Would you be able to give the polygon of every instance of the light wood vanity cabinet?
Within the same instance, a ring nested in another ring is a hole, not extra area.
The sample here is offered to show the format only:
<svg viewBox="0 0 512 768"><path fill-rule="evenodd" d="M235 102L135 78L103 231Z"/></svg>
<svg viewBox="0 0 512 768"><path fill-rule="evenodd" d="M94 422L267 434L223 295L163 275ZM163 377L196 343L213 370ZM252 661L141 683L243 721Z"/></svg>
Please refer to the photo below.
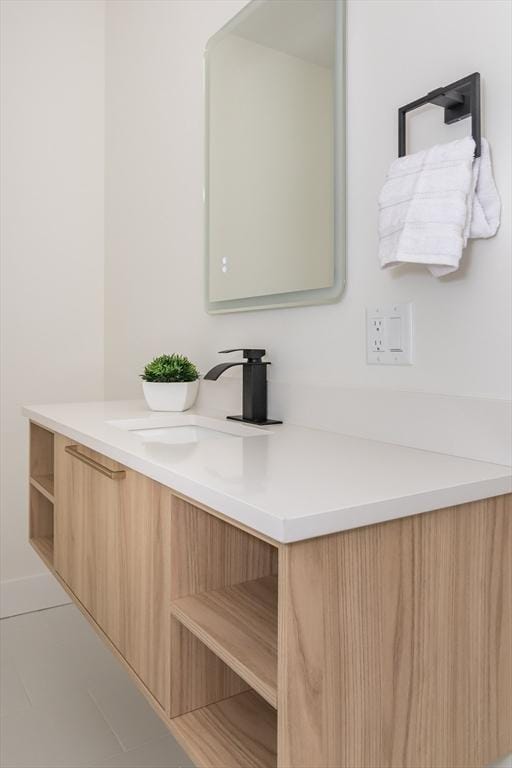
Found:
<svg viewBox="0 0 512 768"><path fill-rule="evenodd" d="M242 527L136 472L31 423L30 542L120 660L197 765L213 768L482 768L512 749L512 496L498 497L291 544L281 544Z"/></svg>

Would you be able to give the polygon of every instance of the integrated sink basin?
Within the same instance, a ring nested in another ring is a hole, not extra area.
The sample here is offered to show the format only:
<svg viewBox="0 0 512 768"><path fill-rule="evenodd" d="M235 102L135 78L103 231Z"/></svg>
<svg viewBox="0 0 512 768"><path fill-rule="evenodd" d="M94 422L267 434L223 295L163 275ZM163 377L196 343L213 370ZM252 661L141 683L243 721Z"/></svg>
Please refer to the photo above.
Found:
<svg viewBox="0 0 512 768"><path fill-rule="evenodd" d="M255 427L206 416L162 413L155 413L145 417L133 419L109 420L107 424L139 436L146 443L157 443L171 445L176 445L201 442L206 440L248 437L260 437L270 432L259 427Z"/></svg>

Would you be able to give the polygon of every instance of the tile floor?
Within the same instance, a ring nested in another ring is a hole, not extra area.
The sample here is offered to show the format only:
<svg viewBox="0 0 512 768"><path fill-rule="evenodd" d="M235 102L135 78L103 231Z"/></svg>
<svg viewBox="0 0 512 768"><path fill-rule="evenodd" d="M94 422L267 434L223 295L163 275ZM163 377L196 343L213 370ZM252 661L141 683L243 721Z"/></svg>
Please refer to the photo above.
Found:
<svg viewBox="0 0 512 768"><path fill-rule="evenodd" d="M55 608L2 620L0 626L0 768L195 768L145 700L129 677L73 605ZM493 767L512 768L512 755Z"/></svg>
<svg viewBox="0 0 512 768"><path fill-rule="evenodd" d="M0 768L193 768L193 765L145 700L127 674L73 605L59 607L2 620L0 626Z"/></svg>

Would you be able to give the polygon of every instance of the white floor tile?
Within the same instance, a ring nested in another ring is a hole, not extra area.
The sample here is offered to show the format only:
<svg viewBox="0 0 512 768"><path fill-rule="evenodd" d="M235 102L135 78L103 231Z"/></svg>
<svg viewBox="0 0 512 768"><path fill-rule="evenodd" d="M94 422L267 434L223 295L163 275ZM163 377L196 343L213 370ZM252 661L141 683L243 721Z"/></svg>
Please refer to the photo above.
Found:
<svg viewBox="0 0 512 768"><path fill-rule="evenodd" d="M10 625L5 633L7 649L30 700L35 707L51 700L57 701L78 690L87 691L91 680L101 679L105 685L127 676L124 670L74 606L66 606L6 620ZM34 617L34 627L31 632L29 616Z"/></svg>
<svg viewBox="0 0 512 768"><path fill-rule="evenodd" d="M105 757L122 752L120 744L92 700L87 694L80 691L69 695L59 702L51 701L42 706L33 707L27 712L2 718L1 723L1 768L82 768Z"/></svg>
<svg viewBox="0 0 512 768"><path fill-rule="evenodd" d="M0 621L0 640L2 671L0 690L2 702L0 765L4 768L146 768L194 768L192 764L146 701L126 672L75 607L69 605Z"/></svg>
<svg viewBox="0 0 512 768"><path fill-rule="evenodd" d="M89 685L89 692L98 707L125 750L129 750L151 740L162 739L168 735L169 731L137 689L125 672L114 680L110 678L104 678L92 680Z"/></svg>
<svg viewBox="0 0 512 768"><path fill-rule="evenodd" d="M57 745L53 744L55 740L55 734L48 731L47 726L36 710L32 709L22 716L16 715L7 716L0 719L0 765L4 768L45 768L53 764L56 765L56 753ZM76 768L74 761L68 768Z"/></svg>
<svg viewBox="0 0 512 768"><path fill-rule="evenodd" d="M12 657L22 659L33 654L36 640L40 647L51 647L54 643L47 620L47 611L40 611L0 620L0 642L3 649Z"/></svg>
<svg viewBox="0 0 512 768"><path fill-rule="evenodd" d="M20 677L10 656L4 650L0 654L0 717L25 711L30 708L31 704L23 685Z"/></svg>
<svg viewBox="0 0 512 768"><path fill-rule="evenodd" d="M103 642L74 604L60 607L45 612L49 633L53 640L60 645L73 645L82 654L91 659L98 655L106 655L111 658L110 653Z"/></svg>
<svg viewBox="0 0 512 768"><path fill-rule="evenodd" d="M80 688L86 691L83 679L84 666L82 662L82 653L71 644L67 642L65 637L59 642L51 630L47 614L52 611L40 611L3 620L0 624L2 646L14 665L31 702L35 706L44 703L51 698L58 699Z"/></svg>
<svg viewBox="0 0 512 768"><path fill-rule="evenodd" d="M59 646L55 644L51 647L40 645L34 640L34 646L30 655L14 657L14 663L30 700L34 706L41 706L50 701L59 701L78 690L87 691L87 665L81 655L72 648Z"/></svg>
<svg viewBox="0 0 512 768"><path fill-rule="evenodd" d="M491 768L512 768L512 753L510 753L510 754L502 759L491 766Z"/></svg>
<svg viewBox="0 0 512 768"><path fill-rule="evenodd" d="M173 737L169 735L161 739L154 741L129 751L98 762L90 768L195 768Z"/></svg>

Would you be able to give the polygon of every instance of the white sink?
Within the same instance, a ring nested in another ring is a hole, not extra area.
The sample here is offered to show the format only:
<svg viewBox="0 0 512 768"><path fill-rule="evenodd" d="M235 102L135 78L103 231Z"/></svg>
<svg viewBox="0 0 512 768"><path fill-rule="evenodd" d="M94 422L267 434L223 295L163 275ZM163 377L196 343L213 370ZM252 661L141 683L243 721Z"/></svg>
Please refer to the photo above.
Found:
<svg viewBox="0 0 512 768"><path fill-rule="evenodd" d="M160 413L155 413L143 418L120 420L111 420L106 422L110 425L130 432L142 438L143 442L176 445L201 442L205 440L240 437L260 437L270 432L261 428L226 420L203 416L195 415Z"/></svg>

